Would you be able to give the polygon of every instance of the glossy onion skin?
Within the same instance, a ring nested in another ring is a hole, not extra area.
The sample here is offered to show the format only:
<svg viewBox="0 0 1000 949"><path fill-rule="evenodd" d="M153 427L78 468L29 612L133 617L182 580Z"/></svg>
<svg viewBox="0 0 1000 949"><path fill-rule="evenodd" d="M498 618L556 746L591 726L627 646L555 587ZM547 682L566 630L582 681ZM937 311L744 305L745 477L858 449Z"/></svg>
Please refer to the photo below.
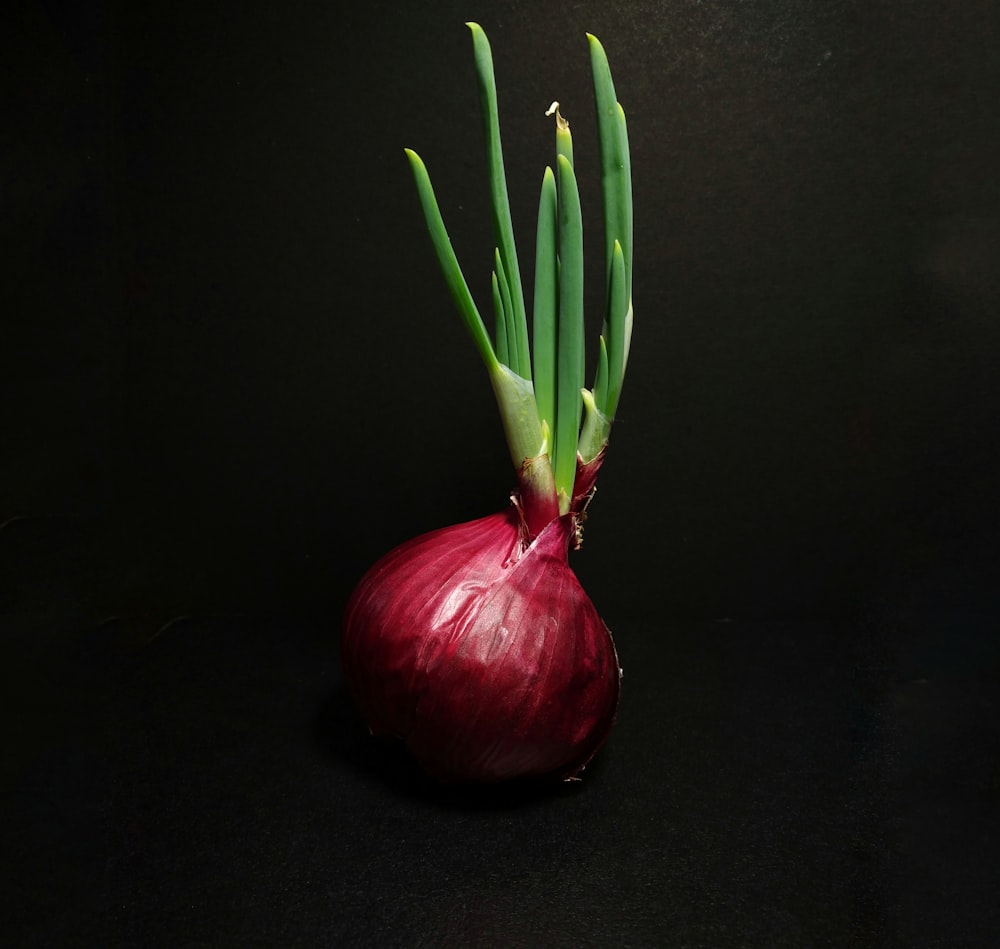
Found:
<svg viewBox="0 0 1000 949"><path fill-rule="evenodd" d="M549 776L570 779L580 772L607 737L617 712L621 674L612 636L568 564L568 548L575 529L573 514L556 518L522 551L522 524L515 507L493 515L419 536L388 553L364 575L346 607L342 640L343 667L352 695L374 734L399 737L428 773L447 783L491 783L509 779Z"/></svg>

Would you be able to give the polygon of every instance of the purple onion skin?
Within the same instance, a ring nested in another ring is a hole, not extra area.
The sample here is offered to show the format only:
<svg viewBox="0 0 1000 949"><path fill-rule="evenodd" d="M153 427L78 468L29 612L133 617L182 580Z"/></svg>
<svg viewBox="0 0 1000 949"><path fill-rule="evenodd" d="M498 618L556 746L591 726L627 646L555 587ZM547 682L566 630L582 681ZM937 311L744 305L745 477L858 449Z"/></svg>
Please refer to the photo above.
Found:
<svg viewBox="0 0 1000 949"><path fill-rule="evenodd" d="M620 670L612 636L568 564L568 550L577 528L574 514L554 518L527 546L525 529L516 507L500 513L419 536L392 550L368 571L348 601L343 624L342 659L348 685L373 734L398 737L427 772L445 783L492 783L518 778L575 778L602 745L614 722L620 692Z"/></svg>

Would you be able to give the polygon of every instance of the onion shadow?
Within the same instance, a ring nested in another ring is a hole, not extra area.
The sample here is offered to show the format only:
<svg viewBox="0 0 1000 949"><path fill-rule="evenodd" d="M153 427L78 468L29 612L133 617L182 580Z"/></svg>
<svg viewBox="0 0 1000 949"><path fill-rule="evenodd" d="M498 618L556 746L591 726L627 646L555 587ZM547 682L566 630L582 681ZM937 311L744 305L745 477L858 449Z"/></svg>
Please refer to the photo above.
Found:
<svg viewBox="0 0 1000 949"><path fill-rule="evenodd" d="M400 740L372 736L353 702L346 684L342 683L326 697L317 710L315 722L315 736L323 751L349 769L376 779L399 797L419 801L450 810L483 811L505 811L533 806L557 798L575 797L585 787L586 781L564 781L554 778L517 779L486 785L444 784L426 773L409 754ZM587 767L585 777L593 778L601 769L599 754Z"/></svg>

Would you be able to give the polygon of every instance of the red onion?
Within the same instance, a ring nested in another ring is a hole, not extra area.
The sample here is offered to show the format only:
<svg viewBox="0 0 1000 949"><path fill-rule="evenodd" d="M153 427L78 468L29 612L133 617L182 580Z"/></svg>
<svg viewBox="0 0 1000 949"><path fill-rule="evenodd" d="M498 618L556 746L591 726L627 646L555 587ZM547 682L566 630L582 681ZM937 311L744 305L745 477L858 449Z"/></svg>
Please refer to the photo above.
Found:
<svg viewBox="0 0 1000 949"><path fill-rule="evenodd" d="M432 241L454 300L490 376L519 485L511 507L488 517L425 534L396 548L368 571L350 598L343 622L342 659L348 685L373 734L398 737L427 771L444 781L489 783L516 778L575 778L597 751L612 727L619 699L620 671L612 636L568 564L568 549L579 548L583 521L604 456L623 381L631 337L632 212L630 167L624 113L617 101L604 51L595 37L589 36L601 151L607 283L606 308L593 388L584 389L582 221L569 126L555 102L557 174L546 168L540 197L531 342L514 244L499 137L492 59L484 32L471 23L485 126L497 247L492 287L497 331L490 336L473 301L444 226L426 168L415 152L407 151Z"/></svg>
<svg viewBox="0 0 1000 949"><path fill-rule="evenodd" d="M509 778L551 775L567 779L577 776L606 738L615 717L619 693L619 666L611 635L566 560L576 517L569 513L550 522L533 542L523 545L524 529L515 506L488 517L424 534L396 548L371 568L354 592L346 609L342 647L345 672L356 702L375 734L399 737L428 772L446 781L494 782Z"/></svg>

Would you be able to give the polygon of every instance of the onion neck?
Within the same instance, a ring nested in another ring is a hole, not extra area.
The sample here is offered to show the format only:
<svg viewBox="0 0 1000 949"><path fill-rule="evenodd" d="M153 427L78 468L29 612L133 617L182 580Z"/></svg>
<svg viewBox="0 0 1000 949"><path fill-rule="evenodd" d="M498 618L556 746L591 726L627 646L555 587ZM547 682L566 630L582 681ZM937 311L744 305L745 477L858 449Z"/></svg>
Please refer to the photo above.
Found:
<svg viewBox="0 0 1000 949"><path fill-rule="evenodd" d="M596 490L596 482L605 457L606 444L593 459L586 460L578 454L576 475L571 499L556 489L554 476L548 456L544 454L525 460L518 473L518 491L513 500L518 510L523 528L525 546L533 542L549 523L567 514L571 514L577 537L574 548L578 548L587 506Z"/></svg>
<svg viewBox="0 0 1000 949"><path fill-rule="evenodd" d="M532 458L525 459L518 472L518 494L515 502L520 512L528 543L534 540L548 524L559 516L561 512L555 485L554 474L547 454L542 454Z"/></svg>

